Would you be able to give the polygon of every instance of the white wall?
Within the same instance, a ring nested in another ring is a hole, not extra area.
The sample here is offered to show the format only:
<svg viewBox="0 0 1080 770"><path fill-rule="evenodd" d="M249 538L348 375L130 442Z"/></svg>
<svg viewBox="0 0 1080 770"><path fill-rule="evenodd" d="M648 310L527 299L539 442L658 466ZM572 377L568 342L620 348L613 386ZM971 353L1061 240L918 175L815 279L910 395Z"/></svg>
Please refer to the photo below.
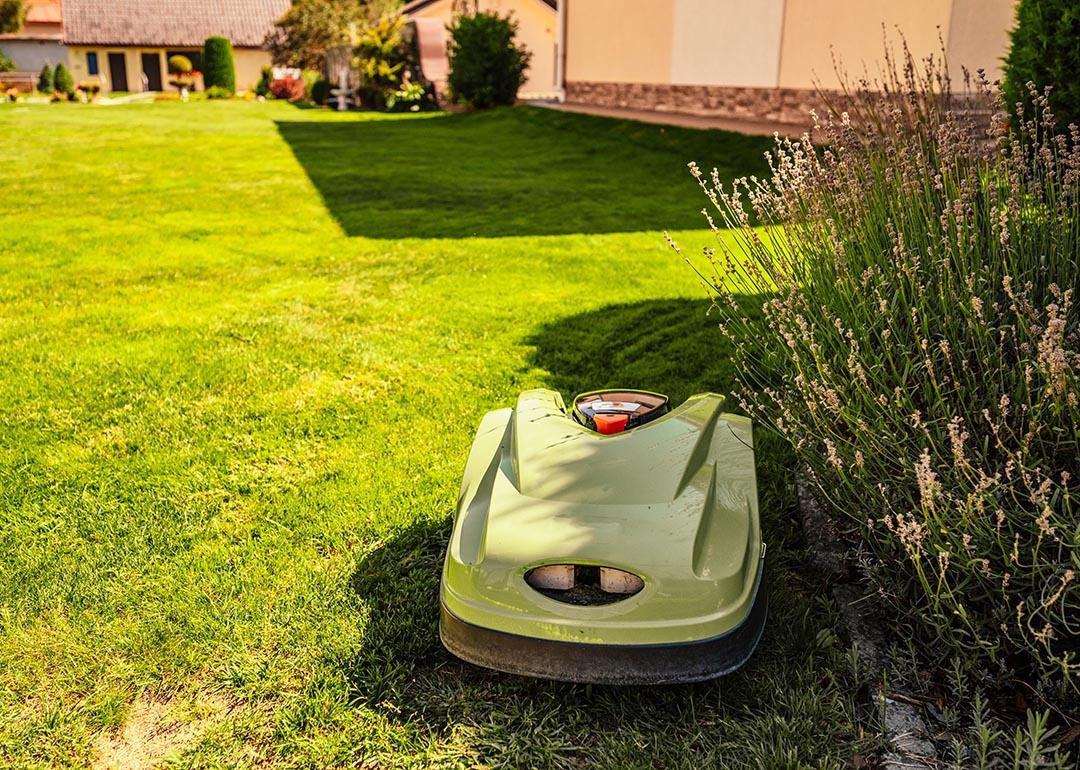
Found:
<svg viewBox="0 0 1080 770"><path fill-rule="evenodd" d="M676 84L775 87L778 81L778 66L784 10L784 0L675 0L671 72L671 82Z"/></svg>
<svg viewBox="0 0 1080 770"><path fill-rule="evenodd" d="M67 54L62 45L56 41L20 40L0 40L0 50L15 62L16 69L24 71L40 71L46 63L52 67L61 62L66 62Z"/></svg>

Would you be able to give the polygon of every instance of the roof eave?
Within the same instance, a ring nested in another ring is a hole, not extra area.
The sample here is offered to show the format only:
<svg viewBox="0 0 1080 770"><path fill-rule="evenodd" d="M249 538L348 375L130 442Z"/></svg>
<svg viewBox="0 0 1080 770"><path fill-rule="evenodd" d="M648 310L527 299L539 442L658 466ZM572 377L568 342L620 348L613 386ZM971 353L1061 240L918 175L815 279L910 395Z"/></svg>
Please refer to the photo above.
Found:
<svg viewBox="0 0 1080 770"><path fill-rule="evenodd" d="M400 11L403 15L407 16L424 8L440 0L412 0L402 6ZM558 0L535 0L548 6L553 10L557 10L557 4Z"/></svg>

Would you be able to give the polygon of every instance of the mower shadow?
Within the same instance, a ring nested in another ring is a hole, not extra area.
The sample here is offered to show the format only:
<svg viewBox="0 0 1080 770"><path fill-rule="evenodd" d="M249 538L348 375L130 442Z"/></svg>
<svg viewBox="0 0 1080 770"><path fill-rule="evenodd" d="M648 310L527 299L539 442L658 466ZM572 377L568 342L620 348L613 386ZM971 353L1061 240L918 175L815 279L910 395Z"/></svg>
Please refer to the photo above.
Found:
<svg viewBox="0 0 1080 770"><path fill-rule="evenodd" d="M680 298L655 300L605 307L566 318L539 328L526 341L535 348L530 364L547 372L546 386L559 391L568 402L578 393L609 387L633 388L665 393L676 405L695 393L710 392L728 395L734 384L729 345L719 328L719 308L711 308L710 300ZM739 302L740 313L752 317L760 315L761 298L747 296ZM729 402L726 408L734 409L735 405Z"/></svg>
<svg viewBox="0 0 1080 770"><path fill-rule="evenodd" d="M802 548L793 519L796 506L790 456L780 442L762 431L756 438L763 535L769 547L768 587L771 613L759 650L742 669L719 680L692 685L653 687L586 686L520 678L482 669L457 661L442 648L438 638L438 593L442 560L451 527L449 508L439 518L417 521L359 559L350 583L364 609L363 640L346 667L354 701L414 728L434 740L450 740L466 731L469 750L479 763L513 767L581 766L650 767L684 764L687 756L701 757L705 764L773 764L781 749L774 736L778 724L805 725L809 733L836 716L809 714L835 701L830 687L845 688L842 671L821 672L821 639L836 621L821 584L800 566ZM728 348L715 319L706 317L708 300L669 299L606 307L542 326L527 340L536 347L532 363L548 372L547 385L571 397L575 392L613 385L651 389L669 394L676 403L704 389L727 393L733 384ZM749 756L728 739L736 733L763 753ZM745 299L747 314L760 307L760 298Z"/></svg>

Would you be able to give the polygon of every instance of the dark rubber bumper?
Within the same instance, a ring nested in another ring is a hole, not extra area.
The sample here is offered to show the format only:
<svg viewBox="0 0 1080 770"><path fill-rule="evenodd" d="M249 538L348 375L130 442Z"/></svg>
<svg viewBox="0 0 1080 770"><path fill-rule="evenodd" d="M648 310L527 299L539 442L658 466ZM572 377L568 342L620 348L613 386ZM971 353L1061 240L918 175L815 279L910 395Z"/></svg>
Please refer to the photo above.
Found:
<svg viewBox="0 0 1080 770"><path fill-rule="evenodd" d="M751 609L743 623L723 635L686 643L639 645L610 645L569 642L534 638L488 629L467 623L441 605L440 636L445 647L456 656L473 664L513 674L570 682L603 684L646 685L685 683L709 680L734 671L744 664L755 650L763 632L767 614L767 597L759 574L759 579Z"/></svg>

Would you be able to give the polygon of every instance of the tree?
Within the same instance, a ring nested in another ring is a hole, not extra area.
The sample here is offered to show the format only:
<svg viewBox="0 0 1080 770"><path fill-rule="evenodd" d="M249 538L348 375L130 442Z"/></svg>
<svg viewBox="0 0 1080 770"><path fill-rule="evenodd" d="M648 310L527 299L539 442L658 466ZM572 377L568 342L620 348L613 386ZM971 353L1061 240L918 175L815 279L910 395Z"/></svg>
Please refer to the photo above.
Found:
<svg viewBox="0 0 1080 770"><path fill-rule="evenodd" d="M231 93L236 93L236 84L235 65L231 43L227 37L213 36L206 39L203 50L202 61L204 86L208 89L215 86Z"/></svg>
<svg viewBox="0 0 1080 770"><path fill-rule="evenodd" d="M513 103L532 55L525 48L514 43L518 24L509 15L504 17L495 12L474 12L457 16L449 29L451 39L449 45L450 70L448 84L454 99L471 107L480 109Z"/></svg>
<svg viewBox="0 0 1080 770"><path fill-rule="evenodd" d="M293 0L292 6L275 24L274 30L267 36L266 44L271 52L274 62L281 65L304 68L323 69L326 50L350 44L350 32L366 20L364 3L360 0Z"/></svg>
<svg viewBox="0 0 1080 770"><path fill-rule="evenodd" d="M57 65L54 75L54 89L60 93L69 95L74 93L75 87L72 75L66 66L62 62Z"/></svg>
<svg viewBox="0 0 1080 770"><path fill-rule="evenodd" d="M50 94L54 92L55 83L53 70L46 62L43 66L40 72L37 84L37 90L42 93Z"/></svg>
<svg viewBox="0 0 1080 770"><path fill-rule="evenodd" d="M24 0L0 0L0 34L11 33L17 33L21 28L25 20L26 10L26 5Z"/></svg>
<svg viewBox="0 0 1080 770"><path fill-rule="evenodd" d="M276 64L301 68L324 69L326 51L337 47L350 45L355 31L385 15L393 15L401 5L401 0L292 0L292 7L275 23L275 27L268 35L265 42Z"/></svg>
<svg viewBox="0 0 1080 770"><path fill-rule="evenodd" d="M1016 24L1011 34L1011 47L1005 61L1003 91L1011 110L1018 103L1023 104L1027 115L1031 116L1032 102L1026 83L1033 82L1039 91L1051 86L1049 105L1056 117L1059 128L1080 121L1080 52L1080 5L1075 0L1020 0L1017 7Z"/></svg>

